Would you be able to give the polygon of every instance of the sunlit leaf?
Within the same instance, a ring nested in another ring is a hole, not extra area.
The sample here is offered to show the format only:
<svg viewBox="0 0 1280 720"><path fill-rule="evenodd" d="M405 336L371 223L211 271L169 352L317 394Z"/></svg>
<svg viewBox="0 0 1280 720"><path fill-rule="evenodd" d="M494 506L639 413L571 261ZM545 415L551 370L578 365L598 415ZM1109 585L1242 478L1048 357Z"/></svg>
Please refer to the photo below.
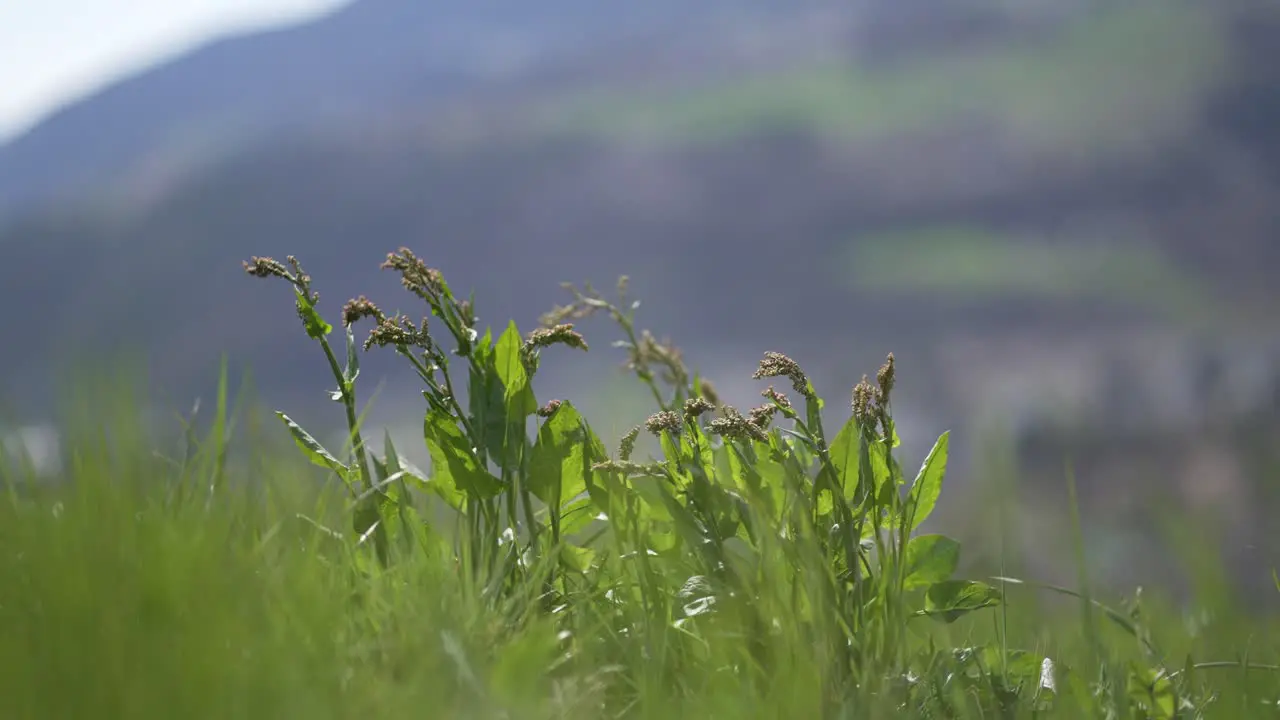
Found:
<svg viewBox="0 0 1280 720"><path fill-rule="evenodd" d="M479 465L474 452L453 419L446 414L432 409L424 420L424 436L432 461L431 489L449 501L456 500L455 490L477 498L488 498L498 494L502 487L500 481Z"/></svg>
<svg viewBox="0 0 1280 720"><path fill-rule="evenodd" d="M953 622L961 616L969 612L999 604L1002 598L999 590L980 582L970 581L948 580L931 585L926 593L924 614L937 617L948 623Z"/></svg>
<svg viewBox="0 0 1280 720"><path fill-rule="evenodd" d="M960 544L952 539L939 535L925 535L915 537L908 543L905 554L904 589L913 589L936 584L948 580L957 567L960 551Z"/></svg>
<svg viewBox="0 0 1280 720"><path fill-rule="evenodd" d="M332 470L336 473L345 481L349 481L349 470L347 466L339 461L313 437L294 421L282 412L277 411L276 414L288 428L298 446L312 463Z"/></svg>
<svg viewBox="0 0 1280 720"><path fill-rule="evenodd" d="M950 432L945 432L940 437L924 462L909 492L908 505L908 512L912 514L910 529L914 529L930 516L934 509L941 492L941 488L947 465Z"/></svg>
<svg viewBox="0 0 1280 720"><path fill-rule="evenodd" d="M563 502L573 499L587 489L588 464L584 462L588 447L588 439L580 413L569 403L565 401L541 427L529 461L529 490L550 507L558 510Z"/></svg>
<svg viewBox="0 0 1280 720"><path fill-rule="evenodd" d="M507 410L508 417L513 420L526 417L534 413L537 409L536 401L530 385L530 379L521 357L522 338L515 323L511 321L498 341L494 355L494 366L503 387L503 397Z"/></svg>

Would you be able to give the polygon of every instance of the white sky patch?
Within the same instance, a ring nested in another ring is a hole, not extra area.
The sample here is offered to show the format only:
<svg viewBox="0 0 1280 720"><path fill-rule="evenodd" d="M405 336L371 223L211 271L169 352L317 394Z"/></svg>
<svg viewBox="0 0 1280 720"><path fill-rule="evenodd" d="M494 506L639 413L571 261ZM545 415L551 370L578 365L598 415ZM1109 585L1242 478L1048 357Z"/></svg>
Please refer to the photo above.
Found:
<svg viewBox="0 0 1280 720"><path fill-rule="evenodd" d="M0 144L14 138L66 103L219 36L299 21L347 4L348 0L0 0Z"/></svg>

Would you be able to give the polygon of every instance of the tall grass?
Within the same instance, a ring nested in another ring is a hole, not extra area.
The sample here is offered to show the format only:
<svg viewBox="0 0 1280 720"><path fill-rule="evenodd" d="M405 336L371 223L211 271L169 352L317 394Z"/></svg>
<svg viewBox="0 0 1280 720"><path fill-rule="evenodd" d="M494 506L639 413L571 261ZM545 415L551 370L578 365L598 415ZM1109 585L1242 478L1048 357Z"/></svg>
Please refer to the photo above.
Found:
<svg viewBox="0 0 1280 720"><path fill-rule="evenodd" d="M893 358L852 391L849 420L832 433L822 424L823 401L795 359L767 353L754 376L786 385L763 389L763 404L745 412L720 404L713 386L686 368L677 349L638 329L624 282L610 301L587 286L530 333L479 331L472 301L457 298L439 271L402 249L384 264L430 312L430 321L390 315L362 296L343 307L340 332L320 315L317 295L299 262L253 258L250 274L285 281L306 333L333 372L335 406L348 425L348 443L327 449L287 414L277 417L309 466L267 450L235 456L227 450L244 435L223 390L204 439L192 429L177 457L160 457L117 407L109 433L89 422L77 426L60 484L38 484L19 469L8 469L0 512L0 692L6 717L779 717L1225 717L1278 712L1273 619L1223 613L1190 622L1156 599L1112 608L1087 594L1013 578L956 578L960 544L919 530L941 497L949 440L943 434L916 473L903 471L890 404L897 376ZM597 313L614 320L631 370L651 392L655 413L608 450L568 398L539 403L533 385L547 352L589 349L574 325ZM422 383L429 473L410 466L390 441L367 439L357 394L360 356L378 346L400 354ZM636 447L646 431L660 453L640 461ZM362 344L354 327L374 324Z"/></svg>

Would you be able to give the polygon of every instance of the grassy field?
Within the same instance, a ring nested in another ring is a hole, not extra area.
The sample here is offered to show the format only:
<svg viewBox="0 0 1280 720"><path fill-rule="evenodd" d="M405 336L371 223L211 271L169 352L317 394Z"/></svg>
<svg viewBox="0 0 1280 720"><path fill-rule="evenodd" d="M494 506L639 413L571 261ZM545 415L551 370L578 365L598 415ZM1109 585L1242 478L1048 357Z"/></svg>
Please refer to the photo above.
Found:
<svg viewBox="0 0 1280 720"><path fill-rule="evenodd" d="M347 448L328 450L284 413L254 425L255 414L228 407L225 385L214 410L169 451L159 453L121 390L76 396L64 472L39 482L9 461L0 506L0 689L4 717L818 718L823 717L1273 717L1280 709L1276 618L1237 604L1209 574L1191 607L1150 596L1120 601L1008 577L957 577L961 547L921 528L941 500L949 440L942 435L916 473L903 469L890 405L897 375L893 358L845 399L850 419L832 432L821 425L822 400L796 361L766 354L756 375L763 389L761 407L741 412L718 404L714 388L686 368L675 349L638 330L622 283L614 300L586 288L532 332L478 333L473 304L456 297L440 273L403 249L385 263L431 315L430 324L386 313L362 297L347 303L336 325L321 316L311 280L297 263L254 258L246 269L290 293L304 330L334 374L333 404L352 430ZM654 414L608 449L568 399L540 403L533 394L538 367L558 353L587 350L589 341L572 326L598 313L615 321L630 368L653 396ZM430 473L404 463L390 443L366 439L356 392L363 352L397 352L422 382ZM642 433L661 452L643 460L635 449Z"/></svg>
<svg viewBox="0 0 1280 720"><path fill-rule="evenodd" d="M1204 323L1219 321L1228 311L1214 296L1213 288L1152 244L1109 239L1104 241L1028 242L1026 238L1011 237L974 225L931 225L860 236L851 241L834 274L851 289L883 295L935 294L965 300L1090 300L1158 312L1173 320Z"/></svg>

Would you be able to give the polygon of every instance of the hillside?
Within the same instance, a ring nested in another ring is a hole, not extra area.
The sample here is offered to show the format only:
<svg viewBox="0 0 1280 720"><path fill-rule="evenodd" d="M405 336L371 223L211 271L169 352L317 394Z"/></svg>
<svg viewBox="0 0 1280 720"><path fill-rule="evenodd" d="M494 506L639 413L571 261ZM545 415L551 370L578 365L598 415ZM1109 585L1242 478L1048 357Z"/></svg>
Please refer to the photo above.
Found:
<svg viewBox="0 0 1280 720"><path fill-rule="evenodd" d="M396 290L374 269L385 251L410 244L485 302L484 320L529 323L560 297L556 283L631 274L651 323L712 363L729 354L782 347L808 352L819 375L843 384L890 347L924 365L942 362L941 339L984 333L1086 338L1137 327L1253 334L1275 307L1280 161L1272 125L1277 14L1262 4L1137 3L1100 10L1003 12L976 0L924 18L890 4L777 3L705 4L692 17L677 3L646 3L643 16L562 0L525 18L509 3L420 3L364 0L326 18L288 30L225 40L85 99L1 150L0 300L25 312L5 314L0 332L23 339L24 352L0 357L8 394L33 407L46 402L57 365L133 347L147 357L159 388L185 398L210 377L220 351L251 365L280 398L315 395L311 363L288 338L294 321L239 275L239 261L249 255L297 253L306 260L335 310L346 294ZM518 46L525 61L494 65ZM894 37L893 53L874 49Z"/></svg>

